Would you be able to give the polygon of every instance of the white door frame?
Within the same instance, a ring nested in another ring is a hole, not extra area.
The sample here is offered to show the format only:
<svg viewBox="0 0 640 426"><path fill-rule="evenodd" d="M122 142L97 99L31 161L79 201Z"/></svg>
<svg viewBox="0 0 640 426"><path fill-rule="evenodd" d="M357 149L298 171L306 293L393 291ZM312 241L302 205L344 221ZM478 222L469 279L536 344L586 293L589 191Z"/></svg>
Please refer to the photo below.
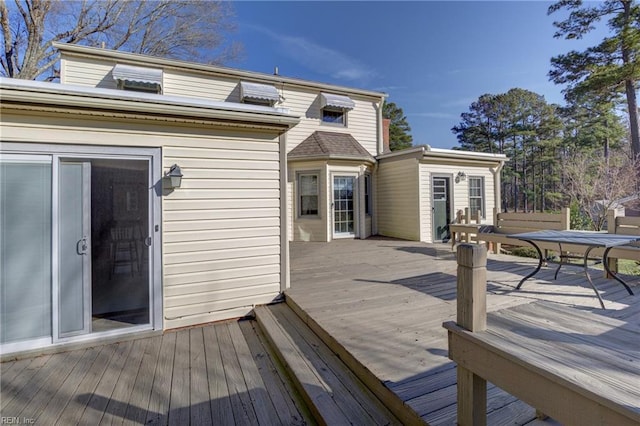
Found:
<svg viewBox="0 0 640 426"><path fill-rule="evenodd" d="M331 234L333 239L346 238L357 238L359 234L359 188L358 179L360 174L352 172L337 172L337 171L330 174L331 183L330 186L331 189L330 194L330 214ZM335 184L335 178L340 178L338 177L353 178L353 191L352 195L353 211L353 233L344 233L336 232L335 225L335 221L336 201L334 196Z"/></svg>
<svg viewBox="0 0 640 426"><path fill-rule="evenodd" d="M446 205L447 209L446 214L449 219L451 219L453 214L453 175L445 173L432 173L430 178L431 180L430 184L431 190L431 232L432 234L431 241L443 241L436 238L435 209L435 203L434 180L437 179L447 179L447 190L446 197L447 195ZM449 220L448 219L447 224L449 224L451 220Z"/></svg>
<svg viewBox="0 0 640 426"><path fill-rule="evenodd" d="M2 152L7 154L38 155L49 155L52 159L52 308L52 337L47 340L54 344L72 341L88 341L110 336L137 332L150 329L163 330L163 298L161 232L162 159L161 148L151 148L103 146L90 146L2 142ZM149 214L149 225L148 234L151 238L149 248L149 324L72 337L58 338L58 307L58 259L60 254L58 249L59 233L59 210L58 206L59 188L58 179L60 159L80 161L94 159L139 160L149 161L149 181L151 185L148 192ZM44 339L7 344L2 346L2 352L6 353L43 347Z"/></svg>

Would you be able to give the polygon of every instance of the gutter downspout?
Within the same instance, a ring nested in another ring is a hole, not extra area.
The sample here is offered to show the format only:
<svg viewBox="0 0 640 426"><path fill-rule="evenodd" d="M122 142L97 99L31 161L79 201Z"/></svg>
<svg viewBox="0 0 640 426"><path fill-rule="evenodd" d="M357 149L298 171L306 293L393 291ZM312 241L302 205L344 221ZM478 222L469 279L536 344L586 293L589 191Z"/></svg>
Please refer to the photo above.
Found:
<svg viewBox="0 0 640 426"><path fill-rule="evenodd" d="M504 166L504 161L501 161L495 169L491 168L490 170L493 175L494 185L494 195L495 193L494 207L496 212L501 212L501 171Z"/></svg>
<svg viewBox="0 0 640 426"><path fill-rule="evenodd" d="M287 131L279 136L280 162L280 247L280 289L281 293L290 287L290 272L289 241L289 216L290 212L287 205L288 197L288 175L287 152Z"/></svg>
<svg viewBox="0 0 640 426"><path fill-rule="evenodd" d="M382 113L384 101L384 98L381 98L380 102L374 104L377 114L377 155L381 155L384 150L383 135L383 118Z"/></svg>

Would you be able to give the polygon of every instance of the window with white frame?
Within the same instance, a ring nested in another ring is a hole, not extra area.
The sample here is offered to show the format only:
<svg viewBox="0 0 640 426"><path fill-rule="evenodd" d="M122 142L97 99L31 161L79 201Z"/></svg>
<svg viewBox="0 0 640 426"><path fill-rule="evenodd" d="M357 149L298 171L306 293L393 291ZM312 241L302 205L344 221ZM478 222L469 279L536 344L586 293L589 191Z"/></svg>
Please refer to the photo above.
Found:
<svg viewBox="0 0 640 426"><path fill-rule="evenodd" d="M325 123L337 125L346 126L346 111L344 110L336 109L326 107L322 109L322 122Z"/></svg>
<svg viewBox="0 0 640 426"><path fill-rule="evenodd" d="M484 177L472 176L468 178L469 192L469 204L470 212L473 214L478 211L480 211L484 219L485 215L485 200L484 181Z"/></svg>
<svg viewBox="0 0 640 426"><path fill-rule="evenodd" d="M323 123L347 127L347 111L351 110L355 108L355 102L349 97L344 95L325 93L320 93L321 118Z"/></svg>
<svg viewBox="0 0 640 426"><path fill-rule="evenodd" d="M319 173L298 173L298 199L299 215L300 217L319 216Z"/></svg>
<svg viewBox="0 0 640 426"><path fill-rule="evenodd" d="M364 190L365 206L365 215L372 215L372 176L369 174L365 174L364 178L365 180Z"/></svg>

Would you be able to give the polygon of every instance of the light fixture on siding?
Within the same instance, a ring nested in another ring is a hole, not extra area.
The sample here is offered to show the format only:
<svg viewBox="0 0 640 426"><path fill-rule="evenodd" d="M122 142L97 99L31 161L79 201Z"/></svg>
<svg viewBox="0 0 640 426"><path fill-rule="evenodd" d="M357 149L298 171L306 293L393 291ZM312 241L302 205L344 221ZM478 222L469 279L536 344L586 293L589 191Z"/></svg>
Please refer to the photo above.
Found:
<svg viewBox="0 0 640 426"><path fill-rule="evenodd" d="M176 163L170 167L169 171L165 173L164 178L165 187L171 189L180 188L183 175L180 168Z"/></svg>
<svg viewBox="0 0 640 426"><path fill-rule="evenodd" d="M467 177L466 173L463 171L459 171L456 176L455 178L455 182L458 183L462 181L466 181Z"/></svg>

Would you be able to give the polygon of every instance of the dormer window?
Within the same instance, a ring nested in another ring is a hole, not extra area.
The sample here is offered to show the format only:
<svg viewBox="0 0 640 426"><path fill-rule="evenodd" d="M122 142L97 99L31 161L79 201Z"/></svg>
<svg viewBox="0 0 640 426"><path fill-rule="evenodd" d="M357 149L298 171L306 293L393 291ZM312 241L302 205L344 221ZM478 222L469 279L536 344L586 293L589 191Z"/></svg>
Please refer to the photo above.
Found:
<svg viewBox="0 0 640 426"><path fill-rule="evenodd" d="M246 82L240 82L240 97L242 102L248 104L273 107L276 103L280 101L280 95L276 87L270 85Z"/></svg>
<svg viewBox="0 0 640 426"><path fill-rule="evenodd" d="M321 93L320 97L322 113L322 122L324 123L341 126L347 126L347 112L355 107L355 102L347 96L325 93Z"/></svg>
<svg viewBox="0 0 640 426"><path fill-rule="evenodd" d="M134 66L121 64L117 64L112 71L112 75L117 84L119 89L125 90L160 94L162 89L163 69L158 69Z"/></svg>

